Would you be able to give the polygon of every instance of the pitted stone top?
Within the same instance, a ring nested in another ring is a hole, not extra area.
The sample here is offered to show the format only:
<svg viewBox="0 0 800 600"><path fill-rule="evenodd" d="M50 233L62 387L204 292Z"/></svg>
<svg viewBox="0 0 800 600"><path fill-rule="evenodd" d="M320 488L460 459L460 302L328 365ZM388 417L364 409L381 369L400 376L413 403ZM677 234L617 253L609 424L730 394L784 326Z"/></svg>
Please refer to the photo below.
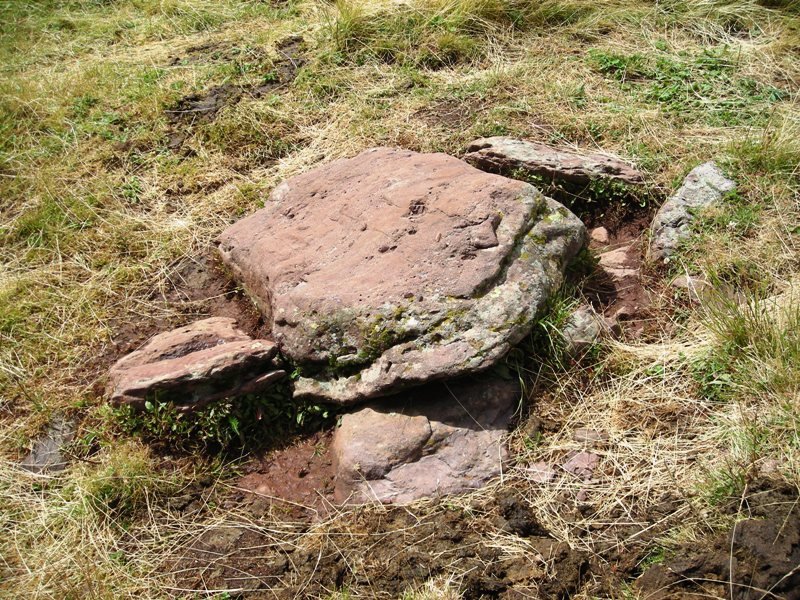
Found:
<svg viewBox="0 0 800 600"><path fill-rule="evenodd" d="M276 188L265 208L231 226L219 239L219 253L273 326L273 335L284 353L296 362L328 373L298 383L296 393L346 403L390 393L401 387L486 367L499 358L500 347L520 340L520 328L529 330L534 313L558 278L563 262L576 252L583 240L583 226L564 208L548 200L528 184L480 171L445 154L420 154L398 149L376 148L349 159L338 160L291 179ZM526 277L512 277L522 263L528 266Z"/></svg>

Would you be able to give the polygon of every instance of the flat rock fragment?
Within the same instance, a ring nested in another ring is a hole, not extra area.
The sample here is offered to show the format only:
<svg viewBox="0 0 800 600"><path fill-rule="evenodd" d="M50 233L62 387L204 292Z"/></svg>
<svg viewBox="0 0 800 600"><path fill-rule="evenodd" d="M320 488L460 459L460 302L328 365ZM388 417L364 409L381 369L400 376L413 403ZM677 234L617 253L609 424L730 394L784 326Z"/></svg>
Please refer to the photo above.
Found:
<svg viewBox="0 0 800 600"><path fill-rule="evenodd" d="M175 404L179 410L191 411L216 400L260 391L284 376L285 372L274 366L272 360L277 354L277 346L269 340L255 340L236 328L234 319L217 317L207 319L155 336L140 349L120 359L109 371L109 394L113 404L143 408L148 400L168 401Z"/></svg>
<svg viewBox="0 0 800 600"><path fill-rule="evenodd" d="M599 464L599 456L591 452L581 451L572 454L562 466L565 471L585 480L590 479Z"/></svg>
<svg viewBox="0 0 800 600"><path fill-rule="evenodd" d="M69 459L63 452L64 448L75 438L75 424L60 415L54 418L44 433L35 440L30 451L21 462L21 466L26 470L35 473L45 473L61 471L69 465Z"/></svg>
<svg viewBox="0 0 800 600"><path fill-rule="evenodd" d="M630 244L599 254L598 259L599 266L603 269L616 281L621 281L627 278L639 276L639 269L634 260L632 254L635 250L634 245Z"/></svg>
<svg viewBox="0 0 800 600"><path fill-rule="evenodd" d="M736 190L735 182L727 178L719 167L713 162L707 162L693 169L686 177L681 186L661 207L655 217L652 224L651 255L655 260L667 262L679 245L691 232L690 226L698 211L720 203L726 194Z"/></svg>
<svg viewBox="0 0 800 600"><path fill-rule="evenodd" d="M461 381L447 383L436 383L406 392L398 397L371 404L355 412L345 415L335 434L332 447L336 477L334 494L338 502L360 503L373 501L404 504L420 498L453 494L481 487L501 473L507 454L503 443L521 391L516 383L502 380L480 381Z"/></svg>
<svg viewBox="0 0 800 600"><path fill-rule="evenodd" d="M544 144L501 136L477 139L468 146L465 161L483 170L495 173L525 175L546 183L571 186L585 187L595 182L614 182L624 185L641 185L644 181L643 175L631 165L613 157L602 154L582 154L567 150L552 147Z"/></svg>
<svg viewBox="0 0 800 600"><path fill-rule="evenodd" d="M275 190L264 208L231 226L218 239L219 254L262 311L282 352L302 368L294 397L344 404L361 402L433 380L446 379L487 369L529 333L540 309L561 280L564 268L584 244L585 228L573 214L526 183L485 173L445 154L420 154L399 149L375 148L350 159L338 160L283 182Z"/></svg>

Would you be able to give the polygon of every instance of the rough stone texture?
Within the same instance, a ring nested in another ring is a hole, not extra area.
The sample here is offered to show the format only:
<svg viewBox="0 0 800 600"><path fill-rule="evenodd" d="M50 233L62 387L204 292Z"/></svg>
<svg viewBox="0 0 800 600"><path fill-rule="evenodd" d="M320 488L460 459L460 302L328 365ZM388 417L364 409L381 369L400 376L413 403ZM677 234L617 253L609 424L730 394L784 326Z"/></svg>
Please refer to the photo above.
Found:
<svg viewBox="0 0 800 600"><path fill-rule="evenodd" d="M566 150L554 148L543 144L506 137L491 137L476 140L469 145L465 159L469 163L483 170L498 173L508 173L514 171L524 171L527 175L542 179L543 181L584 187L596 181L611 180L627 185L638 185L643 183L644 179L641 173L630 165L620 160L602 154L593 154L585 155Z"/></svg>
<svg viewBox="0 0 800 600"><path fill-rule="evenodd" d="M558 476L557 472L547 462L539 461L529 466L527 470L526 478L530 481L543 484L553 482Z"/></svg>
<svg viewBox="0 0 800 600"><path fill-rule="evenodd" d="M394 393L403 388L487 369L529 332L541 307L561 279L564 267L584 243L585 228L572 213L528 184L481 172L450 156L377 147L350 159L338 160L280 184L265 208L233 225L219 237L219 253L271 323L272 332L282 351L302 366L304 375L295 384L295 397L347 404Z"/></svg>
<svg viewBox="0 0 800 600"><path fill-rule="evenodd" d="M602 335L607 331L607 326L603 318L599 315L588 304L579 307L572 313L560 333L566 342L566 352L574 356L583 353L599 340Z"/></svg>
<svg viewBox="0 0 800 600"><path fill-rule="evenodd" d="M598 260L600 267L604 269L613 279L619 282L631 277L638 277L639 273L639 269L635 266L635 262L630 255L632 253L636 251L633 244L630 244L598 255Z"/></svg>
<svg viewBox="0 0 800 600"><path fill-rule="evenodd" d="M277 353L277 347L272 341L254 340L235 327L235 320L228 318L210 318L156 336L140 349L119 360L111 369L109 375L109 392L112 403L118 405L127 404L139 409L144 407L146 399L155 399L172 402L181 410L187 411L201 407L212 401L258 391L284 376L285 372L274 367L271 362Z"/></svg>
<svg viewBox="0 0 800 600"><path fill-rule="evenodd" d="M513 382L498 380L480 382L459 380L451 383L434 383L405 393L400 398L367 407L343 417L332 444L336 474L335 497L338 502L366 502L407 503L420 498L457 493L480 487L500 473L507 454L502 444L519 398L519 387Z"/></svg>
<svg viewBox="0 0 800 600"><path fill-rule="evenodd" d="M23 468L34 473L43 473L60 471L67 467L69 461L61 450L74 439L75 431L75 425L61 416L56 416L45 433L36 439L31 450L20 463Z"/></svg>
<svg viewBox="0 0 800 600"><path fill-rule="evenodd" d="M606 228L601 226L593 229L590 234L591 239L595 242L599 244L607 244L609 241L609 234Z"/></svg>
<svg viewBox="0 0 800 600"><path fill-rule="evenodd" d="M690 226L696 211L719 203L726 194L736 189L736 183L727 178L714 162L707 162L697 167L690 172L677 192L664 203L655 216L652 227L651 256L655 259L667 262L682 240L690 234Z"/></svg>
<svg viewBox="0 0 800 600"><path fill-rule="evenodd" d="M562 466L565 471L585 480L591 479L592 475L599 464L599 456L593 453L583 451L572 454Z"/></svg>

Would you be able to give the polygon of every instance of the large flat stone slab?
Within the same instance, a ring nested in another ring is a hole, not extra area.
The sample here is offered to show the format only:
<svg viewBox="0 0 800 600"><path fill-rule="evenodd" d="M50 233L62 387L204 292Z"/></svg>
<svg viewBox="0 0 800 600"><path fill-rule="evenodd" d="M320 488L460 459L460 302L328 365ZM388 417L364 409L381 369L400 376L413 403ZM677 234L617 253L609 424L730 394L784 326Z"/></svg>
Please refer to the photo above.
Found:
<svg viewBox="0 0 800 600"><path fill-rule="evenodd" d="M334 496L338 502L364 503L373 501L404 504L420 498L459 493L481 487L501 473L507 454L503 444L511 418L519 400L520 389L515 382L500 380L475 381L462 381L433 384L404 393L401 397L370 405L354 413L345 415L335 434L332 446L336 476Z"/></svg>
<svg viewBox="0 0 800 600"><path fill-rule="evenodd" d="M112 403L116 405L128 405L138 409L144 408L146 401L164 401L172 403L181 411L192 411L213 401L259 391L285 376L285 372L275 367L271 362L279 350L273 342L266 340L255 340L236 328L235 319L217 317L207 319L155 336L144 346L119 360L110 370L108 390Z"/></svg>
<svg viewBox="0 0 800 600"><path fill-rule="evenodd" d="M531 330L540 308L561 281L563 269L584 243L585 228L572 213L528 184L483 172L445 154L424 154L379 147L349 159L338 160L281 183L263 209L231 226L218 238L221 257L272 324L272 334L284 353L302 368L295 386L295 396L347 404L394 393L403 388L483 370L497 361Z"/></svg>

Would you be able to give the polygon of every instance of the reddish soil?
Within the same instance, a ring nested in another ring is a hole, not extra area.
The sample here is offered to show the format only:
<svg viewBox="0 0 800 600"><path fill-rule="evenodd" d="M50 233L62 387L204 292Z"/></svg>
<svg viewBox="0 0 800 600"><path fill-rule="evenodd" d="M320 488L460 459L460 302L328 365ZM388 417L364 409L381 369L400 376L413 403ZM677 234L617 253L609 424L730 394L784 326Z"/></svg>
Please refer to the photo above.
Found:
<svg viewBox="0 0 800 600"><path fill-rule="evenodd" d="M333 430L315 433L284 448L272 451L247 462L244 475L235 485L240 493L231 500L247 505L253 514L264 514L268 512L278 510L289 518L297 520L315 521L328 515L333 502L333 470L329 447Z"/></svg>
<svg viewBox="0 0 800 600"><path fill-rule="evenodd" d="M646 331L650 315L648 310L651 303L651 296L648 290L649 282L645 280L647 276L643 268L646 234L651 218L650 212L641 212L628 220L609 226L605 226L608 231L608 243L600 243L594 240L590 241L589 248L594 256L621 248L628 247L624 260L619 264L620 268L635 274L619 279L599 265L582 285L581 290L593 306L611 322L615 330L629 338L639 337Z"/></svg>

